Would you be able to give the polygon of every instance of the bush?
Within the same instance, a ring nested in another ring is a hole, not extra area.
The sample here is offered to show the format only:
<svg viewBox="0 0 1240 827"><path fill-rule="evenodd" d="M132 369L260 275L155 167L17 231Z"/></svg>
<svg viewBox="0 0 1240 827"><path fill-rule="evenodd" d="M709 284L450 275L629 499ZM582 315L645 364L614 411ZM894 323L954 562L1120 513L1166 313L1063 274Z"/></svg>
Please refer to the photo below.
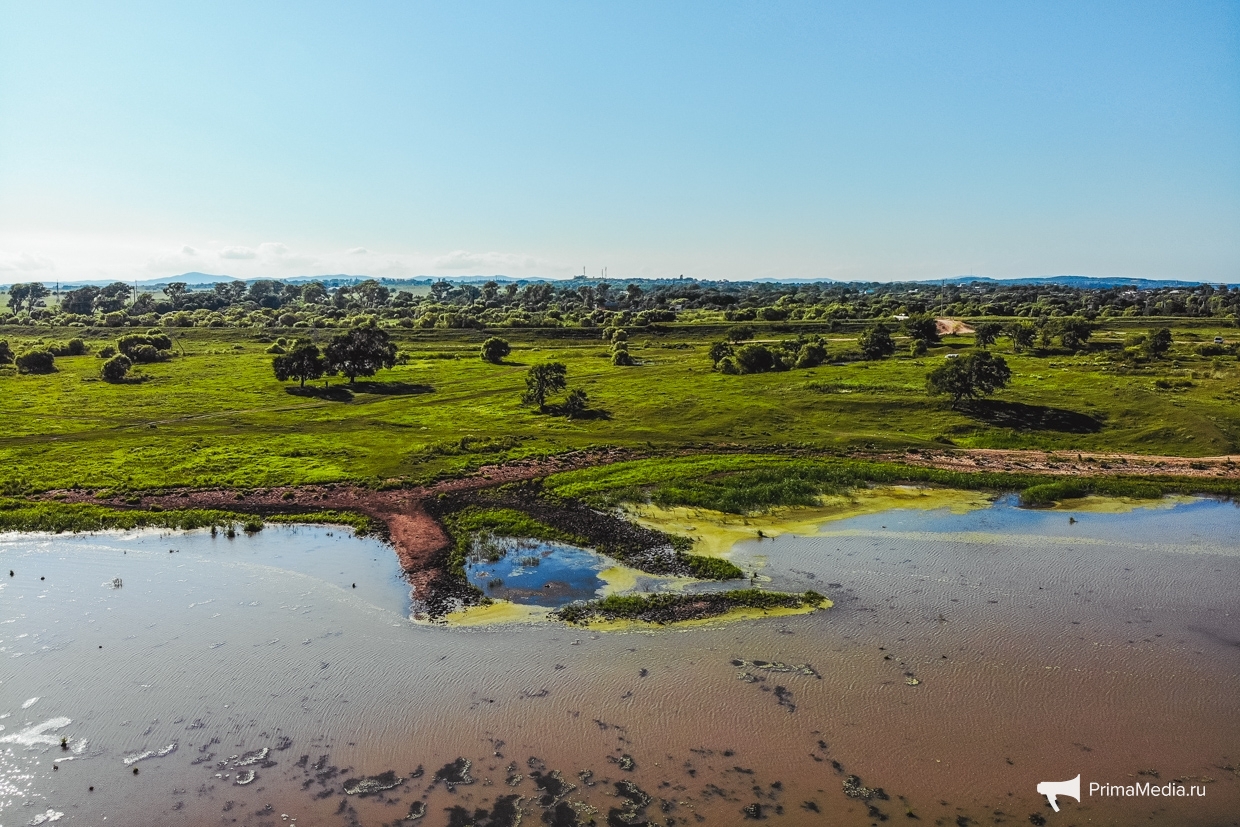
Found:
<svg viewBox="0 0 1240 827"><path fill-rule="evenodd" d="M798 353L795 365L800 369L817 367L825 362L827 357L827 352L824 346L817 342L809 342L801 347Z"/></svg>
<svg viewBox="0 0 1240 827"><path fill-rule="evenodd" d="M633 366L637 363L630 354L625 350L617 349L612 356L612 362L613 366Z"/></svg>
<svg viewBox="0 0 1240 827"><path fill-rule="evenodd" d="M84 355L87 351L86 343L79 338L75 338L66 343L54 343L47 348L55 357L76 356Z"/></svg>
<svg viewBox="0 0 1240 827"><path fill-rule="evenodd" d="M106 345L101 348L97 354L97 358L107 359L116 355L118 353L114 345Z"/></svg>
<svg viewBox="0 0 1240 827"><path fill-rule="evenodd" d="M733 342L741 342L753 338L754 334L754 328L749 325L735 325L726 332L727 340Z"/></svg>
<svg viewBox="0 0 1240 827"><path fill-rule="evenodd" d="M141 344L130 348L129 353L129 357L133 362L146 364L160 361L164 354L150 345Z"/></svg>
<svg viewBox="0 0 1240 827"><path fill-rule="evenodd" d="M54 353L46 349L35 349L22 354L16 357L16 366L21 373L34 374L46 374L56 371Z"/></svg>
<svg viewBox="0 0 1240 827"><path fill-rule="evenodd" d="M4 365L11 364L14 360L14 354L6 340L0 340L0 365Z"/></svg>
<svg viewBox="0 0 1240 827"><path fill-rule="evenodd" d="M278 343L274 343L265 350L267 354L282 355L286 353L285 348Z"/></svg>
<svg viewBox="0 0 1240 827"><path fill-rule="evenodd" d="M172 346L172 340L166 335L161 333L141 335L137 334L120 337L117 341L117 347L120 352L130 358L133 363L151 363L168 358L168 351Z"/></svg>
<svg viewBox="0 0 1240 827"><path fill-rule="evenodd" d="M775 369L778 359L766 346L759 344L752 344L743 346L737 350L734 358L741 373L756 373L767 372Z"/></svg>
<svg viewBox="0 0 1240 827"><path fill-rule="evenodd" d="M1022 504L1028 506L1048 506L1062 500L1079 498L1085 496L1087 492L1085 488L1078 484L1071 482L1062 481L1058 482L1035 485L1025 489L1021 494Z"/></svg>
<svg viewBox="0 0 1240 827"><path fill-rule="evenodd" d="M491 337L483 342L481 349L481 358L485 361L495 364L500 364L504 358L508 356L511 352L511 347L508 341L499 337Z"/></svg>
<svg viewBox="0 0 1240 827"><path fill-rule="evenodd" d="M722 373L726 375L736 375L741 372L734 356L725 356L717 363L717 369Z"/></svg>
<svg viewBox="0 0 1240 827"><path fill-rule="evenodd" d="M693 575L700 579L726 580L743 578L744 574L740 568L727 560L699 555L686 555L685 559Z"/></svg>
<svg viewBox="0 0 1240 827"><path fill-rule="evenodd" d="M104 362L101 368L101 375L104 380L111 382L117 382L123 380L132 366L131 360L123 354L116 355Z"/></svg>

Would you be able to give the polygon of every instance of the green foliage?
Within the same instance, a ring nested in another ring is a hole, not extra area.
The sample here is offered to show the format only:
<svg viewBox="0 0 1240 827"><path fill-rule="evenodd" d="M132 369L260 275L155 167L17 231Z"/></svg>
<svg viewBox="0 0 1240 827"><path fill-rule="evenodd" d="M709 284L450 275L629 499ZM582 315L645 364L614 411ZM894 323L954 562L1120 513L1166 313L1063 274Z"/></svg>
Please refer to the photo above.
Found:
<svg viewBox="0 0 1240 827"><path fill-rule="evenodd" d="M928 374L926 382L927 391L933 395L950 395L954 405L964 399L972 399L993 394L997 390L1007 386L1011 378L1011 371L1004 358L982 351L947 360Z"/></svg>
<svg viewBox="0 0 1240 827"><path fill-rule="evenodd" d="M612 364L615 366L633 366L637 364L633 357L629 354L627 350L622 349L618 349L612 353Z"/></svg>
<svg viewBox="0 0 1240 827"><path fill-rule="evenodd" d="M103 363L101 367L101 375L104 380L110 382L119 382L125 378L132 366L131 360L123 354L117 354Z"/></svg>
<svg viewBox="0 0 1240 827"><path fill-rule="evenodd" d="M51 351L44 348L37 348L25 352L17 356L15 360L16 366L21 373L32 374L48 374L56 371L55 356Z"/></svg>
<svg viewBox="0 0 1240 827"><path fill-rule="evenodd" d="M464 566L476 536L480 535L518 539L532 539L581 545L586 545L582 538L558 530L514 509L470 506L462 510L444 517L442 521L453 541L447 565L448 570L460 577L464 577Z"/></svg>
<svg viewBox="0 0 1240 827"><path fill-rule="evenodd" d="M1144 352L1147 357L1154 359L1161 358L1170 349L1172 342L1172 335L1169 328L1164 327L1152 331L1145 337L1142 346Z"/></svg>
<svg viewBox="0 0 1240 827"><path fill-rule="evenodd" d="M885 325L879 322L866 330L858 339L863 357L868 360L877 360L890 356L895 353L896 346L894 341Z"/></svg>
<svg viewBox="0 0 1240 827"><path fill-rule="evenodd" d="M997 322L980 322L975 327L974 339L977 346L983 349L987 348L995 343L1003 332L1003 328L1001 324Z"/></svg>
<svg viewBox="0 0 1240 827"><path fill-rule="evenodd" d="M1006 328L1006 333L1010 340L1014 351L1020 353L1032 347L1035 341L1037 333L1036 328L1029 322L1014 322Z"/></svg>
<svg viewBox="0 0 1240 827"><path fill-rule="evenodd" d="M729 328L725 334L729 342L741 342L753 338L755 334L754 328L750 325L736 325Z"/></svg>
<svg viewBox="0 0 1240 827"><path fill-rule="evenodd" d="M1028 487L1021 492L1021 501L1024 506L1047 506L1066 499L1073 499L1083 497L1088 493L1088 488L1084 485L1071 481L1059 481L1048 483L1042 483Z"/></svg>
<svg viewBox="0 0 1240 827"><path fill-rule="evenodd" d="M683 557L688 564L694 577L701 579L720 580L740 579L745 575L741 569L729 561L719 558L687 554Z"/></svg>
<svg viewBox="0 0 1240 827"><path fill-rule="evenodd" d="M373 376L381 369L394 367L397 347L391 340L391 336L372 321L363 325L333 336L325 351L328 371L341 373L348 377L350 384L354 383L358 376Z"/></svg>
<svg viewBox="0 0 1240 827"><path fill-rule="evenodd" d="M481 349L481 357L484 361L495 364L500 364L511 352L511 347L508 341L502 338L496 337L490 337L483 342Z"/></svg>
<svg viewBox="0 0 1240 827"><path fill-rule="evenodd" d="M762 344L748 344L737 349L734 358L741 373L761 373L784 368L783 362L772 351Z"/></svg>
<svg viewBox="0 0 1240 827"><path fill-rule="evenodd" d="M563 363L554 362L537 365L529 369L525 377L526 391L521 400L526 404L534 404L538 406L540 412L545 412L547 397L551 394L564 390L567 384L567 368Z"/></svg>
<svg viewBox="0 0 1240 827"><path fill-rule="evenodd" d="M7 340L0 340L0 365L5 365L12 364L14 360L14 354Z"/></svg>
<svg viewBox="0 0 1240 827"><path fill-rule="evenodd" d="M588 397L587 392L579 388L570 391L567 395L562 407L564 412L570 419L581 416L588 408Z"/></svg>
<svg viewBox="0 0 1240 827"><path fill-rule="evenodd" d="M909 317L903 324L903 329L910 338L932 344L938 343L940 339L936 317L932 315L924 314L918 314Z"/></svg>
<svg viewBox="0 0 1240 827"><path fill-rule="evenodd" d="M276 356L272 361L272 367L277 380L282 382L291 379L298 379L303 389L307 380L313 380L322 376L326 369L326 363L317 346L311 340L297 339L287 354Z"/></svg>

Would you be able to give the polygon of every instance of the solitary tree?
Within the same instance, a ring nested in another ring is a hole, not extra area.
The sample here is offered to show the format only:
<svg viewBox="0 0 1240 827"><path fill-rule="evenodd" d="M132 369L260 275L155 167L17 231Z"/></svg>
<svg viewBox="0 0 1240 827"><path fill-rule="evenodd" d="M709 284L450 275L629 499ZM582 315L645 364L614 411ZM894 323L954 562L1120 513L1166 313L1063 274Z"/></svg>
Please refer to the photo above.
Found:
<svg viewBox="0 0 1240 827"><path fill-rule="evenodd" d="M1029 322L1013 322L1006 330L1007 335L1012 342L1013 350L1019 353L1033 346L1037 335L1036 328Z"/></svg>
<svg viewBox="0 0 1240 827"><path fill-rule="evenodd" d="M1074 316L1064 318L1058 321L1057 327L1061 343L1067 349L1074 351L1083 349L1092 334L1094 326L1086 319Z"/></svg>
<svg viewBox="0 0 1240 827"><path fill-rule="evenodd" d="M997 390L1007 386L1012 376L1004 358L982 351L947 361L930 372L927 377L927 390L932 395L951 395L953 407L964 399L971 399L992 394Z"/></svg>
<svg viewBox="0 0 1240 827"><path fill-rule="evenodd" d="M896 348L895 343L885 325L880 322L871 327L859 337L859 342L863 356L868 360L877 360L893 354Z"/></svg>
<svg viewBox="0 0 1240 827"><path fill-rule="evenodd" d="M975 343L984 350L996 342L1002 330L1001 324L995 322L983 322L976 325L975 332Z"/></svg>
<svg viewBox="0 0 1240 827"><path fill-rule="evenodd" d="M1171 332L1168 328L1164 327L1149 333L1142 344L1142 346L1147 356L1151 358L1159 358L1165 354L1170 348L1172 341L1172 336Z"/></svg>
<svg viewBox="0 0 1240 827"><path fill-rule="evenodd" d="M504 339L497 337L490 337L484 341L481 350L481 358L485 361L495 364L500 364L504 358L510 354L511 348L508 342Z"/></svg>
<svg viewBox="0 0 1240 827"><path fill-rule="evenodd" d="M563 410L569 418L575 418L585 412L588 406L588 397L586 392L580 388L576 388L569 392L564 403Z"/></svg>
<svg viewBox="0 0 1240 827"><path fill-rule="evenodd" d="M394 367L397 348L386 332L372 323L333 336L325 351L327 366L329 370L341 373L348 377L350 384L354 383L357 376L372 376L381 368Z"/></svg>
<svg viewBox="0 0 1240 827"><path fill-rule="evenodd" d="M904 322L904 328L908 335L915 340L925 341L928 345L938 343L940 339L937 321L932 315L916 315L911 317Z"/></svg>
<svg viewBox="0 0 1240 827"><path fill-rule="evenodd" d="M280 381L295 379L300 380L300 385L304 388L307 380L317 379L323 375L326 367L325 361L316 345L308 340L298 339L287 353L275 357L272 364L276 378Z"/></svg>
<svg viewBox="0 0 1240 827"><path fill-rule="evenodd" d="M527 391L523 396L523 401L527 404L536 404L541 412L546 412L546 399L551 394L566 389L566 366L561 363L544 363L530 368L526 376Z"/></svg>

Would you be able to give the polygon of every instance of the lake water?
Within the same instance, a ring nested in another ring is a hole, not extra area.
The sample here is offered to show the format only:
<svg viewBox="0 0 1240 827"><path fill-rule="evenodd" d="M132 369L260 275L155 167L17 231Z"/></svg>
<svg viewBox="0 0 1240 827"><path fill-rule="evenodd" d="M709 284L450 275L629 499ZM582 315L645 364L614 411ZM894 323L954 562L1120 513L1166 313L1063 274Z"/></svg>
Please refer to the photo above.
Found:
<svg viewBox="0 0 1240 827"><path fill-rule="evenodd" d="M1201 500L1116 514L1020 510L1010 500L969 513L894 511L826 523L817 534L742 543L733 554L742 567L758 562L774 588L822 591L837 608L809 615L677 630L599 634L553 623L469 630L410 623L409 597L390 548L336 529L273 526L254 536L143 532L71 536L0 535L0 827L34 824L159 825L507 824L522 809L525 823L741 823L748 812L772 823L838 825L904 821L909 809L925 824L1129 824L1235 825L1240 804L1240 512L1231 502ZM1052 813L1034 786L1082 774L1082 782L1181 781L1206 788L1205 798L1061 798L1062 813ZM598 569L572 565L570 548L530 592L559 579L574 593L593 588ZM843 794L850 774L886 795L865 800Z"/></svg>

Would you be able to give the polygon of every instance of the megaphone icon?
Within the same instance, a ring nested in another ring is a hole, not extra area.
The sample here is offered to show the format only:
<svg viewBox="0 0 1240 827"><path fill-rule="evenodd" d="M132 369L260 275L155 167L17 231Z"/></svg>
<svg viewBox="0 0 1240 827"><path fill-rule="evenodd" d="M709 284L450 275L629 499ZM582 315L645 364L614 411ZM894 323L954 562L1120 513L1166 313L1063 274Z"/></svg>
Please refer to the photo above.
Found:
<svg viewBox="0 0 1240 827"><path fill-rule="evenodd" d="M1050 782L1039 782L1036 788L1037 792L1046 796L1050 805L1055 812L1059 812L1056 796L1060 795L1069 796L1080 802L1080 774L1074 778L1066 781Z"/></svg>

